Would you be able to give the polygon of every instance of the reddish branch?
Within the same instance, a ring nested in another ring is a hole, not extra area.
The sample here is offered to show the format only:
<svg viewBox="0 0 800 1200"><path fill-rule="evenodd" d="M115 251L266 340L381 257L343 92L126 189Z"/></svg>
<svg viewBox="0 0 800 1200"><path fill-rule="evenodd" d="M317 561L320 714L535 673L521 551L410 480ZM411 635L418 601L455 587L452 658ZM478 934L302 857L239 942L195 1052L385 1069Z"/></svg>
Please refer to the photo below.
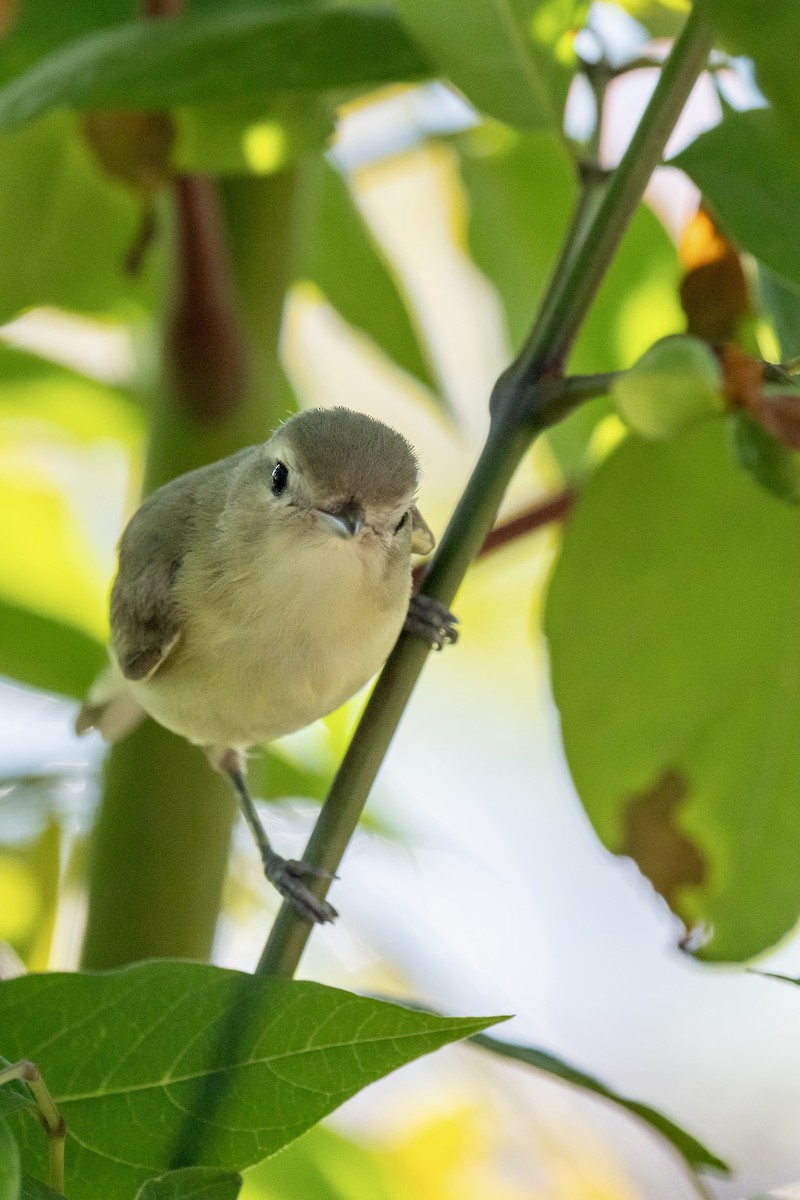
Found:
<svg viewBox="0 0 800 1200"><path fill-rule="evenodd" d="M246 342L239 320L226 237L213 180L200 175L185 175L175 178L176 217L174 291L165 320L165 371L175 403L195 422L207 424L228 420L244 398L248 373L248 355ZM143 17L158 20L178 17L184 12L184 0L139 0Z"/></svg>
<svg viewBox="0 0 800 1200"><path fill-rule="evenodd" d="M522 513L494 527L486 538L478 555L482 557L519 538L536 531L550 524L562 521L567 517L575 501L577 494L574 490L566 489L554 496L531 507ZM419 564L414 571L414 589L419 586L427 564Z"/></svg>

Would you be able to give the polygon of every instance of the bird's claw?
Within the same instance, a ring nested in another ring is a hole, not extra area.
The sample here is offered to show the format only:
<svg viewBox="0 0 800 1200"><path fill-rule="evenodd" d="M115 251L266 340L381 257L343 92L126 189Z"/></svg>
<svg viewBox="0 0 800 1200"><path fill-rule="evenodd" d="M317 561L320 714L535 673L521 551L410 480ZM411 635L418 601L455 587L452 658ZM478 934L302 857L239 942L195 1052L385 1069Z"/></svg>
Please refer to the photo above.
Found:
<svg viewBox="0 0 800 1200"><path fill-rule="evenodd" d="M292 906L299 916L311 923L325 924L333 922L338 916L337 910L328 902L319 898L302 882L304 878L331 879L330 873L321 868L302 861L284 859L272 853L269 857L263 855L265 874L276 889Z"/></svg>
<svg viewBox="0 0 800 1200"><path fill-rule="evenodd" d="M459 633L457 628L458 620L441 601L423 594L417 594L411 598L404 627L405 631L419 636L434 649L441 651L447 643L455 643L458 639Z"/></svg>

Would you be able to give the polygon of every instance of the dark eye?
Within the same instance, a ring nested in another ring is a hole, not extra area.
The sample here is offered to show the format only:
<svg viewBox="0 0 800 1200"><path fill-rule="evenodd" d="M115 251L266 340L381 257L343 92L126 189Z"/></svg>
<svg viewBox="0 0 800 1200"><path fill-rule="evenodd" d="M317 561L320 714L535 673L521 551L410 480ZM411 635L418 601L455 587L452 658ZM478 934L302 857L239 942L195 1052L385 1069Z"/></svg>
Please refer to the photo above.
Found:
<svg viewBox="0 0 800 1200"><path fill-rule="evenodd" d="M273 469L271 487L273 494L280 495L285 489L289 474L288 469L283 462L278 461Z"/></svg>
<svg viewBox="0 0 800 1200"><path fill-rule="evenodd" d="M410 512L406 511L400 520L395 529L395 534L399 533L400 531L405 525L408 519L409 513Z"/></svg>

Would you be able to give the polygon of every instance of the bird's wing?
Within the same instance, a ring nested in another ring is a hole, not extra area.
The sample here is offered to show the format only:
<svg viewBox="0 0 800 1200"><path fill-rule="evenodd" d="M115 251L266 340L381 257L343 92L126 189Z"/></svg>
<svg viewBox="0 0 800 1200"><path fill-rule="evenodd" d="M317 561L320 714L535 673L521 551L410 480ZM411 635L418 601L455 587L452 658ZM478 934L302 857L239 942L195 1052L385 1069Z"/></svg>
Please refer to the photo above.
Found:
<svg viewBox="0 0 800 1200"><path fill-rule="evenodd" d="M435 537L416 506L412 506L411 510L412 526L412 542L411 547L414 554L426 555L435 547Z"/></svg>
<svg viewBox="0 0 800 1200"><path fill-rule="evenodd" d="M129 680L147 680L158 670L180 640L183 618L174 593L174 583L180 568L193 515L193 492L184 485L185 476L154 493L135 514L126 528L120 541L118 572L112 588L110 610L112 645L122 674Z"/></svg>

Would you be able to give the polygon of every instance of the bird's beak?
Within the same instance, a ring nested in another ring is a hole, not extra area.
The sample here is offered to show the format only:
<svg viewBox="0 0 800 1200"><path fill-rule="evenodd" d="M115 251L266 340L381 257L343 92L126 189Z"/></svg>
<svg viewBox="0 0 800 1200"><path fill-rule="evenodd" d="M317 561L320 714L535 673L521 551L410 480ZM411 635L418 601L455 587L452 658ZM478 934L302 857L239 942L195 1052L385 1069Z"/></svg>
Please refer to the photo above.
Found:
<svg viewBox="0 0 800 1200"><path fill-rule="evenodd" d="M341 505L337 505L334 509L328 510L318 508L314 510L317 518L337 536L343 539L351 539L360 531L364 522L364 514L360 506L352 502Z"/></svg>

